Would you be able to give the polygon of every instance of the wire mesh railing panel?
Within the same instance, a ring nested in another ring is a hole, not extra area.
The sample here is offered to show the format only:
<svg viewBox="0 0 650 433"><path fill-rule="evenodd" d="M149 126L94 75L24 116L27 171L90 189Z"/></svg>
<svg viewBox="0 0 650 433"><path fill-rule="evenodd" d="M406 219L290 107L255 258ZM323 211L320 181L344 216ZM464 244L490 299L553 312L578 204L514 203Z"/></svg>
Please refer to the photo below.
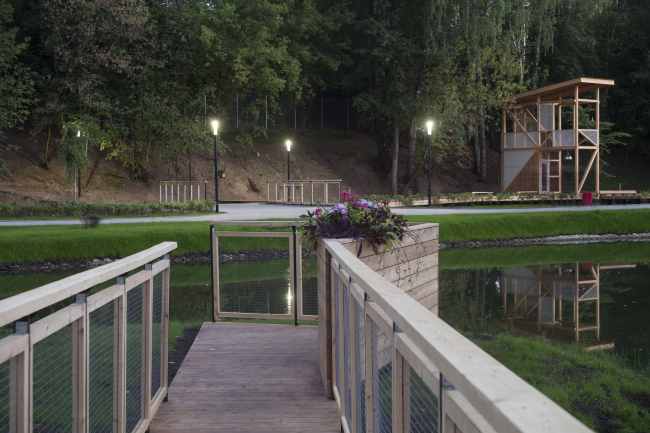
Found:
<svg viewBox="0 0 650 433"><path fill-rule="evenodd" d="M17 415L15 407L16 399L16 393L17 379L14 369L11 368L11 360L10 360L0 364L0 432L4 433L6 432L17 431L16 427Z"/></svg>
<svg viewBox="0 0 650 433"><path fill-rule="evenodd" d="M335 354L335 362L336 384L337 389L340 395L341 392L340 379L340 333L339 314L340 310L339 301L339 273L335 271L334 280L334 286L335 290L334 297L335 297L334 304L334 328Z"/></svg>
<svg viewBox="0 0 650 433"><path fill-rule="evenodd" d="M161 272L153 276L153 299L152 322L152 343L151 372L151 397L153 398L161 387L162 367L161 357L162 355L162 329L163 279L163 273Z"/></svg>
<svg viewBox="0 0 650 433"><path fill-rule="evenodd" d="M34 345L33 360L33 423L35 432L44 433L61 433L73 431L73 421L72 405L73 397L73 363L72 340L72 325L68 325Z"/></svg>
<svg viewBox="0 0 650 433"><path fill-rule="evenodd" d="M290 237L272 237L220 236L219 241L219 313L241 313L287 315L292 313L292 295L289 248Z"/></svg>
<svg viewBox="0 0 650 433"><path fill-rule="evenodd" d="M421 433L438 432L438 399L424 382L420 376L412 369L408 362L404 358L403 363L403 407L404 433Z"/></svg>
<svg viewBox="0 0 650 433"><path fill-rule="evenodd" d="M301 264L302 268L302 315L309 316L318 316L318 296L317 289L318 285L317 270L317 251L308 245L303 245L302 250Z"/></svg>
<svg viewBox="0 0 650 433"><path fill-rule="evenodd" d="M373 433L392 433L392 342L389 335L388 337L373 320L371 331L372 338L373 388L373 403L374 407L373 424Z"/></svg>
<svg viewBox="0 0 650 433"><path fill-rule="evenodd" d="M350 295L349 284L343 283L343 310L344 318L343 322L344 330L344 371L345 393L345 415L348 426L348 430L352 430L351 422L352 418L351 391L352 387L350 382L351 372L350 333L351 329L350 324Z"/></svg>
<svg viewBox="0 0 650 433"><path fill-rule="evenodd" d="M365 336L364 313L363 307L355 300L354 302L355 318L354 318L356 345L355 343L356 375L356 380L355 389L356 395L357 433L366 433L365 388Z"/></svg>
<svg viewBox="0 0 650 433"><path fill-rule="evenodd" d="M112 301L89 314L89 429L90 433L101 433L113 431L113 409L114 365L115 301Z"/></svg>
<svg viewBox="0 0 650 433"><path fill-rule="evenodd" d="M142 363L143 341L143 293L142 284L127 292L127 332L126 365L126 432L129 433L137 426L142 416Z"/></svg>
<svg viewBox="0 0 650 433"><path fill-rule="evenodd" d="M314 182L313 185L313 195L312 199L314 204L321 204L319 205L325 204L325 184L320 182Z"/></svg>
<svg viewBox="0 0 650 433"><path fill-rule="evenodd" d="M328 202L332 204L340 202L339 201L339 197L341 189L341 185L338 181L334 183L328 183L327 186L327 196Z"/></svg>

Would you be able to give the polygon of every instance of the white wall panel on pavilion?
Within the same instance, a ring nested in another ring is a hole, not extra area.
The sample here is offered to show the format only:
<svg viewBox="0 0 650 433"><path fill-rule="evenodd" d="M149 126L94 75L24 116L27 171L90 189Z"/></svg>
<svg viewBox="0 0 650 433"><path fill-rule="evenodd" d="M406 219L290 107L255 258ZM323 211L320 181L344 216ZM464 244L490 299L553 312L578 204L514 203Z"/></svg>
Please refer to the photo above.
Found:
<svg viewBox="0 0 650 433"><path fill-rule="evenodd" d="M554 108L553 104L540 104L538 107L539 118L540 124L540 131L553 131L553 122Z"/></svg>
<svg viewBox="0 0 650 433"><path fill-rule="evenodd" d="M504 190L508 188L511 183L524 166L530 159L534 155L535 151L534 150L526 151L508 151L504 152Z"/></svg>
<svg viewBox="0 0 650 433"><path fill-rule="evenodd" d="M506 133L505 136L505 149L524 148L535 148L536 143L537 139L537 134L530 135L529 139L526 133Z"/></svg>
<svg viewBox="0 0 650 433"><path fill-rule="evenodd" d="M563 130L561 131L553 131L553 137L554 147L575 147L575 130Z"/></svg>
<svg viewBox="0 0 650 433"><path fill-rule="evenodd" d="M581 129L579 131L581 134L595 145L598 146L599 144L599 139L598 141L599 135L599 130Z"/></svg>

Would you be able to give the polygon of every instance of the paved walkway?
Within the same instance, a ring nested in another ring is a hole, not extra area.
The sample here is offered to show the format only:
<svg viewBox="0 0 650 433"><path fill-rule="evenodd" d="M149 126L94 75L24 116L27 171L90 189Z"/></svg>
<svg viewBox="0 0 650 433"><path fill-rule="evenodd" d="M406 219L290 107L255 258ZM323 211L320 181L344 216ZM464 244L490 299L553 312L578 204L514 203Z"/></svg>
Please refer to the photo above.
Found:
<svg viewBox="0 0 650 433"><path fill-rule="evenodd" d="M336 401L326 398L318 366L317 327L234 323L204 323L169 389L167 402L163 402L151 423L150 433L190 432L195 433L339 433L342 429Z"/></svg>
<svg viewBox="0 0 650 433"><path fill-rule="evenodd" d="M307 210L313 211L317 206L280 205L270 204L246 203L244 204L226 204L220 205L221 214L202 215L198 216L156 217L110 218L102 220L102 224L139 223L154 222L178 222L226 220L252 220L278 218L294 219L306 214ZM516 213L543 212L582 211L632 209L650 209L650 204L629 204L627 205L578 206L541 207L511 208L450 207L444 208L394 208L393 212L405 215L432 215L465 214ZM0 221L0 226L30 226L53 225L73 225L80 224L80 220L74 219L62 219L58 220L12 220Z"/></svg>

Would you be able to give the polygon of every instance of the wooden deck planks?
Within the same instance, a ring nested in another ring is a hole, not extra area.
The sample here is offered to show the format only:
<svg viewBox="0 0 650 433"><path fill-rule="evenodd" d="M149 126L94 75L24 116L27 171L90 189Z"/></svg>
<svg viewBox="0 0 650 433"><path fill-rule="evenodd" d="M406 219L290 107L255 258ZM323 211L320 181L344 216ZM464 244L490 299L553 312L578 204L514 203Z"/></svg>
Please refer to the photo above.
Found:
<svg viewBox="0 0 650 433"><path fill-rule="evenodd" d="M162 404L151 424L150 433L190 432L195 433L246 432L310 433L338 433L342 430L336 402L326 398L318 366L317 327L234 323L204 323L181 367L169 388L168 401Z"/></svg>

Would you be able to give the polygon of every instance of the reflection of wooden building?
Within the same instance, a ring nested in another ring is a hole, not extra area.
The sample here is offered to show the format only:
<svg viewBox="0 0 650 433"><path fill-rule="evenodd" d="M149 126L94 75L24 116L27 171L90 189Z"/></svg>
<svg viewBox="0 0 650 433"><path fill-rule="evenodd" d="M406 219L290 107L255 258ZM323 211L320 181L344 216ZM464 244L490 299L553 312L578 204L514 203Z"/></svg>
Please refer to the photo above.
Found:
<svg viewBox="0 0 650 433"><path fill-rule="evenodd" d="M503 286L504 319L511 320L515 330L524 334L543 335L552 339L567 342L586 342L588 349L609 349L614 347L613 343L600 341L600 300L599 293L600 269L589 264L577 264L568 266L544 266L532 269L524 268L511 268L503 271ZM596 323L580 323L580 310L587 308L594 309Z"/></svg>
<svg viewBox="0 0 650 433"><path fill-rule="evenodd" d="M535 192L539 193L560 192L581 192L588 175L592 170L595 177L594 191L599 192L599 94L601 88L615 85L613 80L586 78L580 78L514 95L515 103L511 109L503 108L502 131L502 146L501 175L503 192ZM589 122L580 123L578 112L581 105L592 105L594 112ZM580 174L579 164L582 157L584 169ZM566 108L572 111L572 116L567 120ZM561 120L564 107L565 123Z"/></svg>

